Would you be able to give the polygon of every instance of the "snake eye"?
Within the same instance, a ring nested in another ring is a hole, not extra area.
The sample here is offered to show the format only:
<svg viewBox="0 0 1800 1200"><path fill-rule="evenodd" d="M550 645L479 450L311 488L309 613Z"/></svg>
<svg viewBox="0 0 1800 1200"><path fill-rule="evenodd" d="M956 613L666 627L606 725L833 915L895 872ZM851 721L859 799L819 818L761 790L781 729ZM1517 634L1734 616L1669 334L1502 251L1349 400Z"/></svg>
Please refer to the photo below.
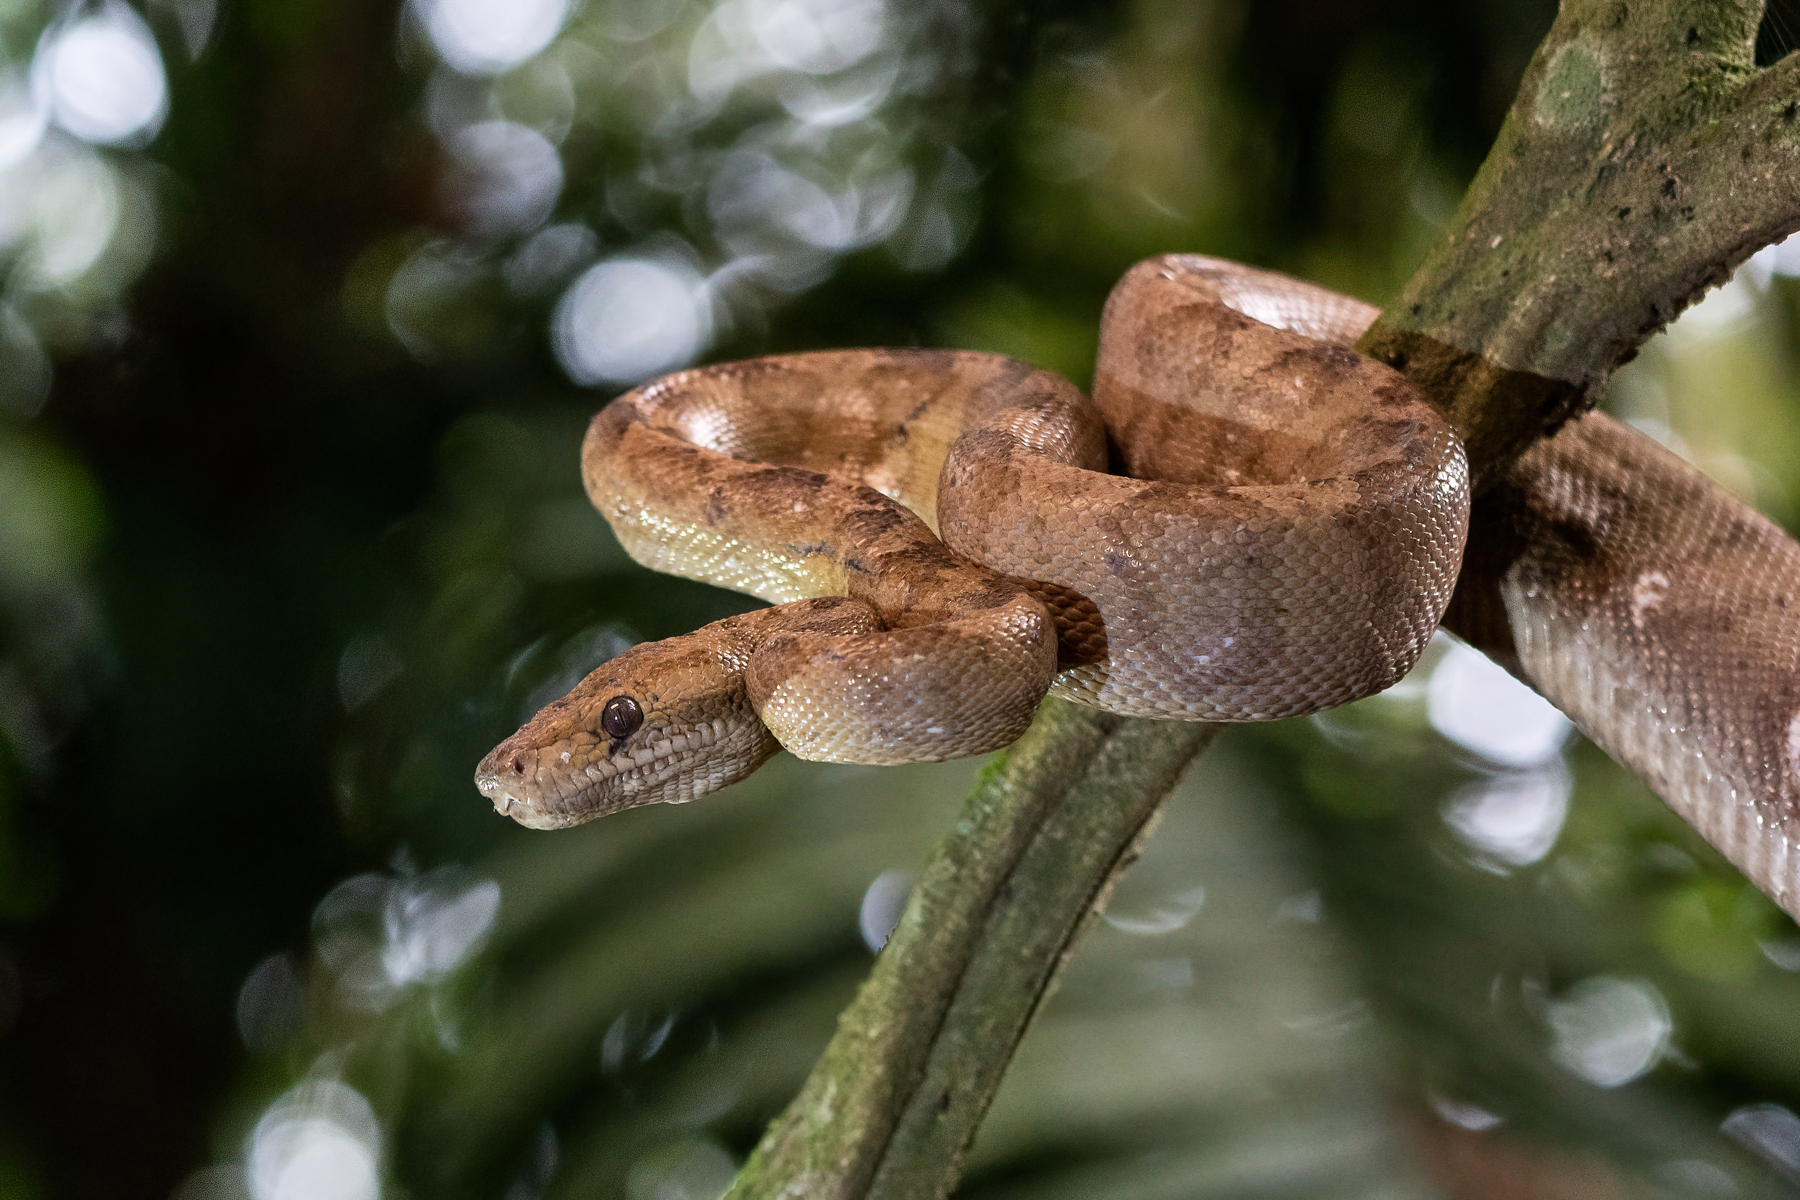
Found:
<svg viewBox="0 0 1800 1200"><path fill-rule="evenodd" d="M621 739L627 737L638 729L643 719L643 713L637 702L630 696L620 695L612 698L605 704L600 719L601 728L610 738Z"/></svg>

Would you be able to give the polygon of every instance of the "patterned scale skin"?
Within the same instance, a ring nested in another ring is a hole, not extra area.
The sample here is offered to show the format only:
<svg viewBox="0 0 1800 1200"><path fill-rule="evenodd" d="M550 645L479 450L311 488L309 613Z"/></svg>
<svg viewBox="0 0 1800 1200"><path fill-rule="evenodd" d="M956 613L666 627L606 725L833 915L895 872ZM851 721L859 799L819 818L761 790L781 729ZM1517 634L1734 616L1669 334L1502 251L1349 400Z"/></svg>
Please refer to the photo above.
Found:
<svg viewBox="0 0 1800 1200"><path fill-rule="evenodd" d="M1057 629L1030 581L1006 578L947 549L915 511L933 512L941 461L956 432L992 409L1048 393L1080 394L1057 376L1000 356L941 352L848 351L768 358L683 372L623 396L596 416L583 446L583 471L590 496L629 552L645 565L787 603L628 652L603 666L488 755L477 770L477 786L500 810L531 826L555 827L645 803L686 801L747 776L780 746L813 760L885 764L964 757L1004 747L1025 731L1058 666ZM643 722L624 740L608 738L601 719L614 699L661 695L664 664L681 680L682 707L639 703ZM1103 432L1091 414L1064 438L1087 437L1089 457L1104 461ZM670 751L669 770L644 779L641 764L651 747ZM731 729L703 736L691 732L690 709ZM826 625L815 597L834 597Z"/></svg>
<svg viewBox="0 0 1800 1200"><path fill-rule="evenodd" d="M483 759L476 784L499 808L529 825L561 825L642 803L687 800L747 775L780 745L805 758L867 763L939 760L996 750L1020 736L1047 690L1128 715L1197 720L1261 720L1321 710L1386 688L1415 662L1448 601L1467 527L1467 465L1445 421L1393 370L1345 349L1376 310L1290 278L1212 259L1170 256L1134 267L1108 300L1094 405L1058 376L1001 356L950 351L858 350L762 358L679 373L620 397L594 418L582 454L587 490L630 554L648 567L756 594L781 606L632 651L603 667Z"/></svg>
<svg viewBox="0 0 1800 1200"><path fill-rule="evenodd" d="M1460 442L1440 415L1395 371L1346 348L1376 314L1370 307L1289 278L1199 256L1167 256L1134 266L1114 289L1103 318L1094 394L1128 476L1098 475L1063 460L1033 435L1049 422L1009 409L955 443L940 498L945 539L956 549L999 570L1060 585L1087 597L1097 607L1108 650L1102 658L1064 670L1054 691L1070 699L1133 717L1254 722L1313 712L1380 692L1407 673L1428 642L1451 595L1467 529L1468 469ZM1311 335L1273 327L1237 310L1248 298L1265 317L1294 324Z"/></svg>
<svg viewBox="0 0 1800 1200"><path fill-rule="evenodd" d="M1614 758L1637 774L1786 912L1800 914L1800 572L1800 543L1655 442L1604 415L1593 412L1532 448L1474 507L1479 552L1466 571L1445 624L1521 674Z"/></svg>

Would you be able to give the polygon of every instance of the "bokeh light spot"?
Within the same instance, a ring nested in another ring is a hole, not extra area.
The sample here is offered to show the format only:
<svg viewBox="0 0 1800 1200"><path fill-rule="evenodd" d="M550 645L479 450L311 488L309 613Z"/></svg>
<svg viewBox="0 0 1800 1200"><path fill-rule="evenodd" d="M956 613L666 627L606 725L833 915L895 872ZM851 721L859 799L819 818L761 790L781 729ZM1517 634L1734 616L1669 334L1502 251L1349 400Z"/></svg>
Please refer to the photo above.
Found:
<svg viewBox="0 0 1800 1200"><path fill-rule="evenodd" d="M509 288L522 297L540 295L566 283L574 273L593 259L598 249L598 238L590 228L582 224L564 223L543 228L525 242L503 265L502 274Z"/></svg>
<svg viewBox="0 0 1800 1200"><path fill-rule="evenodd" d="M470 880L462 869L452 866L396 879L372 872L341 882L319 902L313 917L315 944L321 963L333 976L339 1000L350 1007L372 1012L384 1011L409 985L432 983L450 974L483 945L499 911L502 890L494 880Z"/></svg>
<svg viewBox="0 0 1800 1200"><path fill-rule="evenodd" d="M710 300L703 279L686 264L643 258L621 258L601 262L581 275L559 301L553 319L553 344L560 362L574 381L584 384L635 382L688 364L711 338Z"/></svg>
<svg viewBox="0 0 1800 1200"><path fill-rule="evenodd" d="M640 42L662 32L686 6L687 0L613 0L609 7L605 31L608 37L616 41L630 43Z"/></svg>
<svg viewBox="0 0 1800 1200"><path fill-rule="evenodd" d="M1791 1181L1800 1183L1800 1117L1781 1105L1770 1103L1761 1103L1741 1107L1733 1111L1723 1122L1721 1128L1726 1135L1755 1152L1776 1167Z"/></svg>
<svg viewBox="0 0 1800 1200"><path fill-rule="evenodd" d="M384 306L388 330L417 358L425 362L447 353L475 354L494 334L492 314L482 293L492 267L478 254L453 241L437 240L420 247L403 262L388 281Z"/></svg>
<svg viewBox="0 0 1800 1200"><path fill-rule="evenodd" d="M616 1018L603 1036L600 1061L603 1070L615 1074L651 1059L663 1048L675 1027L676 1013L665 1013L659 1018L652 1015L628 1011Z"/></svg>
<svg viewBox="0 0 1800 1200"><path fill-rule="evenodd" d="M71 133L90 142L113 144L147 140L156 134L167 111L168 91L163 66L152 34L142 19L126 5L113 2L96 14L47 33L39 49L36 70L43 72L56 122Z"/></svg>
<svg viewBox="0 0 1800 1200"><path fill-rule="evenodd" d="M1433 1093L1428 1095L1427 1100L1434 1112L1443 1120L1467 1130L1479 1132L1494 1128L1502 1124L1504 1120L1501 1116L1480 1106Z"/></svg>
<svg viewBox="0 0 1800 1200"><path fill-rule="evenodd" d="M20 263L25 281L37 289L49 289L71 283L92 268L111 243L122 216L123 198L113 171L91 151L77 144L52 142L10 174L18 189L17 198L24 201L18 214L25 218L22 231L29 239ZM7 223L7 214L0 211L0 227ZM0 196L0 208L13 197Z"/></svg>
<svg viewBox="0 0 1800 1200"><path fill-rule="evenodd" d="M1566 1068L1602 1088L1618 1087L1639 1077L1656 1065L1667 1047L1672 1028L1670 1013L1660 992L1648 982L1600 976L1581 981L1563 999L1550 1004L1545 1016L1554 1036L1553 1057Z"/></svg>
<svg viewBox="0 0 1800 1200"><path fill-rule="evenodd" d="M888 97L899 76L900 62L897 58L875 59L858 69L829 79L793 74L780 89L780 101L786 112L812 127L829 127L843 125L869 117Z"/></svg>
<svg viewBox="0 0 1800 1200"><path fill-rule="evenodd" d="M569 12L569 0L420 0L417 10L437 52L448 65L467 74L496 74L528 59L543 50L559 32Z"/></svg>
<svg viewBox="0 0 1800 1200"><path fill-rule="evenodd" d="M48 123L48 106L41 86L33 87L33 81L23 71L0 68L0 171L25 158L40 142Z"/></svg>
<svg viewBox="0 0 1800 1200"><path fill-rule="evenodd" d="M501 896L500 886L492 880L482 880L462 890L447 886L439 873L435 872L422 878L397 884L388 895L384 919L387 938L381 960L388 976L396 985L429 981L447 975L477 949L486 936L498 912Z"/></svg>
<svg viewBox="0 0 1800 1200"><path fill-rule="evenodd" d="M859 910L859 929L866 945L873 951L881 950L902 918L914 881L911 871L896 868L882 872L866 889Z"/></svg>
<svg viewBox="0 0 1800 1200"><path fill-rule="evenodd" d="M848 68L872 53L880 42L886 15L882 0L743 0L750 29L764 52L782 68L814 74L829 74Z"/></svg>
<svg viewBox="0 0 1800 1200"><path fill-rule="evenodd" d="M1142 936L1157 936L1174 932L1186 926L1202 909L1207 889L1202 885L1196 885L1164 897L1147 910L1136 914L1111 910L1101 912L1103 921L1122 932Z"/></svg>
<svg viewBox="0 0 1800 1200"><path fill-rule="evenodd" d="M1481 653L1460 642L1453 642L1433 672L1427 690L1428 717L1433 727L1446 738L1494 763L1510 766L1528 766L1544 762L1559 752L1572 726L1566 717L1541 697Z"/></svg>
<svg viewBox="0 0 1800 1200"><path fill-rule="evenodd" d="M1445 805L1444 818L1449 827L1466 843L1483 856L1510 867L1522 867L1541 860L1554 845L1566 817L1573 782L1566 769L1554 761L1538 769L1510 772L1458 790Z"/></svg>
<svg viewBox="0 0 1800 1200"><path fill-rule="evenodd" d="M478 236L491 237L534 229L548 218L562 189L564 176L560 156L548 140L531 128L509 121L486 121L464 127L449 137L447 147L457 164L450 181L454 205L469 231Z"/></svg>
<svg viewBox="0 0 1800 1200"><path fill-rule="evenodd" d="M249 1151L249 1179L254 1200L376 1200L380 1192L378 1172L380 1129L370 1106L359 1092L335 1080L318 1080L301 1084L280 1097L258 1122L252 1134Z"/></svg>

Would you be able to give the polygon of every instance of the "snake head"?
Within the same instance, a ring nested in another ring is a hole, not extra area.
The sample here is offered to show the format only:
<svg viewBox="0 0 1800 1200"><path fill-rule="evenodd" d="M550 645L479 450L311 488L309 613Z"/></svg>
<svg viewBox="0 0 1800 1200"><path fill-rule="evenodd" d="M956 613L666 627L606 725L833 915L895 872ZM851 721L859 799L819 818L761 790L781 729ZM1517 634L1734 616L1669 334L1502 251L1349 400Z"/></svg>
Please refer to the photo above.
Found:
<svg viewBox="0 0 1800 1200"><path fill-rule="evenodd" d="M532 828L560 828L641 804L686 802L748 776L780 747L755 715L745 690L741 655L735 653L730 636L715 623L691 634L635 647L592 672L565 696L547 706L481 760L475 776L476 787L503 813Z"/></svg>

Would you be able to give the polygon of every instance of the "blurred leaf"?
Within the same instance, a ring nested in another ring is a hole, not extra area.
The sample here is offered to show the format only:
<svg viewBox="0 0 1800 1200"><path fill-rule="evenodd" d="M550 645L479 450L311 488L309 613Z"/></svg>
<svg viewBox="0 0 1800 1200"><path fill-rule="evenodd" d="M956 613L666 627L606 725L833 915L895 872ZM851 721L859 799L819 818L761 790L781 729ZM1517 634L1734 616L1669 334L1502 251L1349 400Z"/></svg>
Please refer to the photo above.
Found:
<svg viewBox="0 0 1800 1200"><path fill-rule="evenodd" d="M0 423L0 582L33 583L73 573L84 564L99 538L103 518L100 496L87 472L47 439L24 428Z"/></svg>

